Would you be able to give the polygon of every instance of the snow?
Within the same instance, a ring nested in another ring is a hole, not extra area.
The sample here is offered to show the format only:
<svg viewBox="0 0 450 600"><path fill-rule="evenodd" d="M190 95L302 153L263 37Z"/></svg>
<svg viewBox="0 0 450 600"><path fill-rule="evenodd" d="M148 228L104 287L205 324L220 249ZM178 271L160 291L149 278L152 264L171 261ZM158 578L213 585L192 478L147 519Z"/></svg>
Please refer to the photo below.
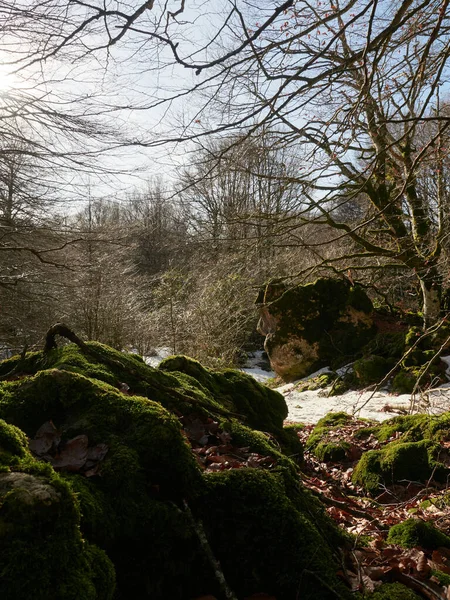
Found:
<svg viewBox="0 0 450 600"><path fill-rule="evenodd" d="M330 388L321 389L314 391L297 392L296 386L301 382L318 376L330 370L326 367L299 381L281 386L275 389L285 397L289 412L287 420L293 422L301 422L307 424L313 424L330 412L342 411L359 417L383 421L399 414L409 414L413 412L419 412L431 414L440 414L450 408L450 383L446 383L424 395L414 395L408 394L398 395L382 390L351 390L342 395L328 397ZM450 380L450 356L442 357L447 366L446 375ZM340 370L351 369L351 365L347 365Z"/></svg>
<svg viewBox="0 0 450 600"><path fill-rule="evenodd" d="M256 351L248 354L246 366L240 369L242 371L252 376L261 383L265 383L269 379L273 378L277 375L270 369L270 366L264 351Z"/></svg>
<svg viewBox="0 0 450 600"><path fill-rule="evenodd" d="M299 383L331 371L329 367L325 367L298 381L286 384L275 389L285 397L289 413L286 421L314 424L321 418L330 412L342 411L359 417L382 421L398 415L414 412L425 412L429 414L439 414L450 409L450 381L422 396L413 397L409 394L399 395L392 394L385 390L372 391L364 390L349 391L342 395L327 397L331 388L300 392L295 389ZM269 364L263 351L250 353L245 367L239 370L250 375L263 384L269 379L275 378L276 374L270 370ZM162 360L172 354L171 348L161 347L156 349L155 356L145 356L145 362L151 366L157 367ZM450 356L441 357L447 366L446 375L450 380ZM336 372L341 376L352 369L351 363L341 368Z"/></svg>
<svg viewBox="0 0 450 600"><path fill-rule="evenodd" d="M169 347L158 347L152 355L143 357L146 364L153 367L158 367L163 360L169 356L173 355L173 350Z"/></svg>

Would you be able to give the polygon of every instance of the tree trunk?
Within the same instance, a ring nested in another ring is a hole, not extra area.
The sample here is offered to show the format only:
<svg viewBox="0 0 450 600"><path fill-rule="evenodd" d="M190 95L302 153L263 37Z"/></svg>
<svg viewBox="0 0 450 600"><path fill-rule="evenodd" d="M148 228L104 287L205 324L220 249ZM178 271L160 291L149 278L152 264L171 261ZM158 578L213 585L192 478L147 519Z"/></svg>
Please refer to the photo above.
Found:
<svg viewBox="0 0 450 600"><path fill-rule="evenodd" d="M420 278L420 282L423 298L423 312L424 326L426 329L438 321L441 315L441 279L434 266L433 268L429 270L424 278Z"/></svg>

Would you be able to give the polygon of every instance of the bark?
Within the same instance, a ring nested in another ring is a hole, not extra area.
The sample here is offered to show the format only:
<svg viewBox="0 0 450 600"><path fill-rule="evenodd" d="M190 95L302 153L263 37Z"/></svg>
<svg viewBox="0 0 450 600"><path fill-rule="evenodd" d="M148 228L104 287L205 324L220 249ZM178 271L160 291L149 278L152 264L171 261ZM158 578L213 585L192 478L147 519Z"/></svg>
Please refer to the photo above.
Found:
<svg viewBox="0 0 450 600"><path fill-rule="evenodd" d="M420 282L423 298L423 312L424 326L426 329L438 321L441 315L441 280L435 268L432 268L424 278L420 278Z"/></svg>

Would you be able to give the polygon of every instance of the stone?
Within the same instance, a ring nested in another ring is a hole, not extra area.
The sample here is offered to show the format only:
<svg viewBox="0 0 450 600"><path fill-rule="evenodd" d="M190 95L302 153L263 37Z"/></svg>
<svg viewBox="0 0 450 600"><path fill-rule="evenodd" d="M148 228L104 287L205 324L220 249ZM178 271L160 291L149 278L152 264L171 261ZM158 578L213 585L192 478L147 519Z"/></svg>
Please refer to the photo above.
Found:
<svg viewBox="0 0 450 600"><path fill-rule="evenodd" d="M309 374L320 367L328 365L339 366L356 358L364 346L372 339L376 332L372 317L373 309L372 303L362 288L343 279L320 278L316 282L289 288L285 284L277 282L270 283L261 291L257 301L260 307L259 333L266 336L264 347L269 357L273 370L286 381L293 381Z"/></svg>

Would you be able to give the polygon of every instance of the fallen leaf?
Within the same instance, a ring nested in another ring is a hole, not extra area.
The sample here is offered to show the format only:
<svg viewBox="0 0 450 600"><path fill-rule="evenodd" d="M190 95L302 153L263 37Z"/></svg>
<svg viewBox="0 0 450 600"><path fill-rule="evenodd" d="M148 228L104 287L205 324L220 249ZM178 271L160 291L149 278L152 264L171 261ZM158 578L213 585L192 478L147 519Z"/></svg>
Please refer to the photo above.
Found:
<svg viewBox="0 0 450 600"><path fill-rule="evenodd" d="M52 466L56 469L63 469L77 472L84 466L87 460L88 452L88 437L85 435L79 435L66 442L61 452L56 456L52 462Z"/></svg>

